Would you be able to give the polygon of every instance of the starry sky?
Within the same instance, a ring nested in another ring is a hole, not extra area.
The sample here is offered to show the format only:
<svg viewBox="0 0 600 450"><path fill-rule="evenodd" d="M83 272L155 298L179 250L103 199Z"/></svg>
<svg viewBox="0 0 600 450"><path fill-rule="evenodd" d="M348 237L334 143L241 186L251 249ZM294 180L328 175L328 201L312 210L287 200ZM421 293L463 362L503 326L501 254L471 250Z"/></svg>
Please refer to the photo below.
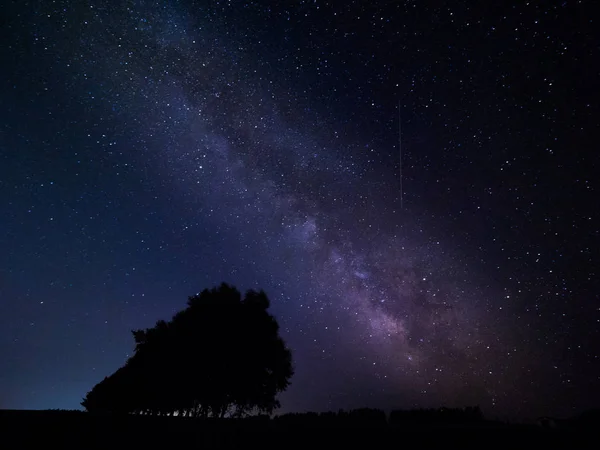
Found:
<svg viewBox="0 0 600 450"><path fill-rule="evenodd" d="M188 296L226 281L241 289L263 288L269 296L284 338L293 351L296 374L282 399L282 412L362 407L397 408L479 405L489 417L520 418L544 414L568 416L598 405L600 380L598 161L593 143L599 129L598 44L591 1L538 2L404 1L96 1L8 1L0 20L0 352L0 408L75 408L93 385L122 365L133 350L132 329L149 327L185 307Z"/></svg>

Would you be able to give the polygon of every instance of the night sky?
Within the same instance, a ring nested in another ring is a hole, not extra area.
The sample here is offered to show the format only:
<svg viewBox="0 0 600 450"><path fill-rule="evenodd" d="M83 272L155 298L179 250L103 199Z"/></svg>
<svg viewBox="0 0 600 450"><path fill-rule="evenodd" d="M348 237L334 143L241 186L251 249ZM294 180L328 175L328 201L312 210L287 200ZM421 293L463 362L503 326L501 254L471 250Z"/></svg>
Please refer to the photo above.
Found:
<svg viewBox="0 0 600 450"><path fill-rule="evenodd" d="M599 215L598 210L599 53L592 1L537 2L403 1L103 1L20 1L4 2L0 29L0 408L76 408L89 388L123 364L134 348L131 329L150 327L185 307L188 296L226 281L242 290L264 288L294 357L296 373L282 400L281 412L361 407L398 408L480 405L487 417L514 418L575 414L600 403Z"/></svg>

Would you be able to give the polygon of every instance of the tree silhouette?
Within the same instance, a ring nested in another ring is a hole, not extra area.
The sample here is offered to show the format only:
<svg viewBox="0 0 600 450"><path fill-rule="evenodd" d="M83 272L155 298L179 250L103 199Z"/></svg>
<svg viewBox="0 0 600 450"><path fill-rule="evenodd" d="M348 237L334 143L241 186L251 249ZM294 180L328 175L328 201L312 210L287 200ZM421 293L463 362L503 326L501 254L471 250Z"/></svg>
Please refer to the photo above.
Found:
<svg viewBox="0 0 600 450"><path fill-rule="evenodd" d="M204 417L244 416L252 412L271 412L280 405L275 396L287 388L293 372L290 351L280 336L277 321L268 311L269 301L264 292L248 291L243 298L237 288L224 284L189 298L187 308L175 315L170 322L158 321L153 328L133 331L135 352L125 365L99 383L87 394L82 403L87 411L115 413L129 413L158 415L175 413L189 416Z"/></svg>

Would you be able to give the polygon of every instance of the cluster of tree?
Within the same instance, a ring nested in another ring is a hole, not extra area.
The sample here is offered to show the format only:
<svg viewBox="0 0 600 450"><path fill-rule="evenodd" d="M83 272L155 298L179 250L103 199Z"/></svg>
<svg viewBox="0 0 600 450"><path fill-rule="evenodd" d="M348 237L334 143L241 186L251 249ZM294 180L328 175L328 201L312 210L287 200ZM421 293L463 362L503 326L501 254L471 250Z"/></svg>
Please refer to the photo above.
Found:
<svg viewBox="0 0 600 450"><path fill-rule="evenodd" d="M82 413L82 411L78 409L71 409L53 408L49 408L51 409L41 410L42 411L57 413L61 413L76 414Z"/></svg>
<svg viewBox="0 0 600 450"><path fill-rule="evenodd" d="M268 311L269 301L264 292L248 291L243 298L236 288L224 283L217 287L189 298L187 308L174 316L170 322L160 321L151 329L133 331L136 352L122 367L95 386L85 397L82 404L87 411L96 412L207 417L243 416L252 412L271 412L279 405L276 395L286 389L293 374L291 353L280 336L277 321Z"/></svg>

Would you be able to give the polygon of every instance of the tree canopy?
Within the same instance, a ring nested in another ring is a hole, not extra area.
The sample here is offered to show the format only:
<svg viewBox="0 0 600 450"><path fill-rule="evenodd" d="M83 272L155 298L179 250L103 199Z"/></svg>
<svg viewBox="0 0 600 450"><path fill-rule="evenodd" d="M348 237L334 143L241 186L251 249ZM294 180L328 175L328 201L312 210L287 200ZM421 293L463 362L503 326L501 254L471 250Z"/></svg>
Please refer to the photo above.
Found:
<svg viewBox="0 0 600 450"><path fill-rule="evenodd" d="M279 334L279 327L275 318L268 312L269 300L263 291L248 291L243 298L236 288L224 283L217 287L188 298L187 308L176 314L169 322L158 321L153 328L133 331L135 352L122 367L93 387L81 403L86 410L96 412L154 414L178 414L203 417L243 416L251 412L271 412L280 405L275 396L288 387L293 371L290 351Z"/></svg>

